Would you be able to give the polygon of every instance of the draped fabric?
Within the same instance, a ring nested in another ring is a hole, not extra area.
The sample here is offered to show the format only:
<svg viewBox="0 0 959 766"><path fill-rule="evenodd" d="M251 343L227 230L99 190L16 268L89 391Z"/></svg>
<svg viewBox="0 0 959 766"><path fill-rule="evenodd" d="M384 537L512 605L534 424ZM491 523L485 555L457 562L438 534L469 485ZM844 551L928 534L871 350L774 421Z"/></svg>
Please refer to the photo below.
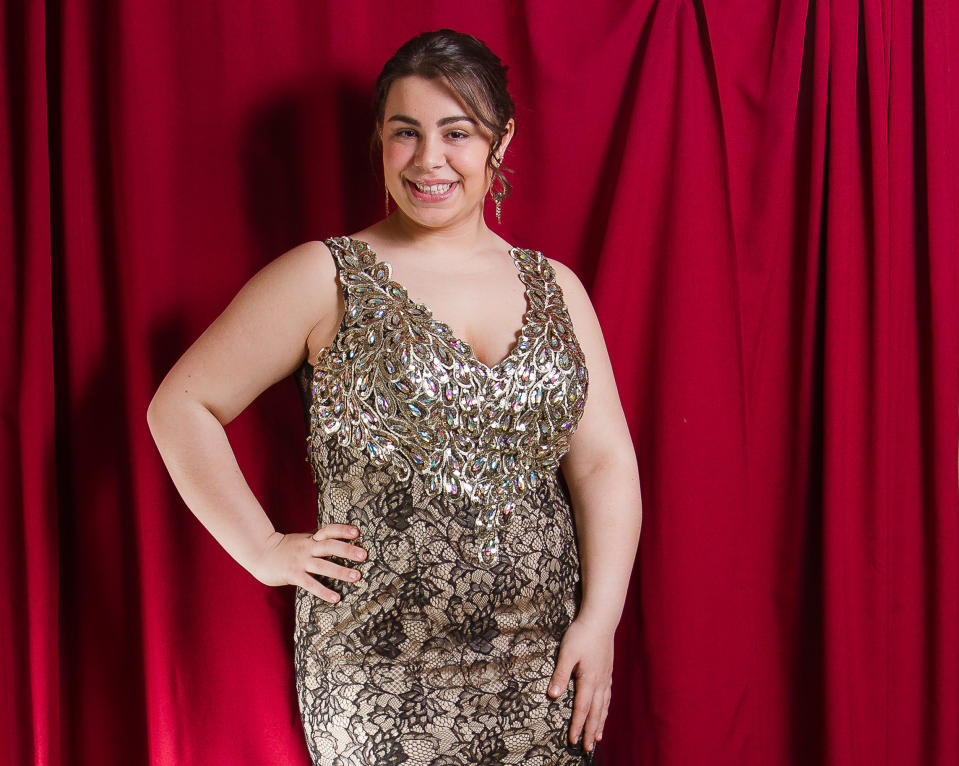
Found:
<svg viewBox="0 0 959 766"><path fill-rule="evenodd" d="M0 23L5 75L0 80L0 339L0 493L0 761L12 764L307 764L292 669L293 590L262 587L223 552L179 500L148 433L144 411L163 374L257 269L296 243L357 231L381 214L382 182L369 152L371 86L382 63L408 36L447 25L483 38L509 65L519 129L506 158L515 192L504 204L502 234L509 241L567 263L583 278L600 316L639 458L644 498L644 533L616 646L613 700L602 746L615 766L950 765L959 762L959 504L956 473L959 432L959 148L959 7L952 0L833 2L654 1L433 3L317 2L6 2ZM314 501L296 385L288 379L266 392L227 430L247 479L282 532L312 529Z"/></svg>

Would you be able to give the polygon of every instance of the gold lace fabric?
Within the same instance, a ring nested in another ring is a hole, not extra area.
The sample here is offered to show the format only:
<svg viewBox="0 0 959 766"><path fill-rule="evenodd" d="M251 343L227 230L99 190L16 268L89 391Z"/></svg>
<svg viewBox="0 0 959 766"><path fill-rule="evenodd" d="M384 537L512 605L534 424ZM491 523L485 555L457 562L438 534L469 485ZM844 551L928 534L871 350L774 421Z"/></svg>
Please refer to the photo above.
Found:
<svg viewBox="0 0 959 766"><path fill-rule="evenodd" d="M398 480L407 481L415 471L422 477L426 494L468 498L476 509L476 552L479 563L486 568L498 563L501 539L520 497L536 487L542 478L556 471L581 418L588 391L588 371L551 264L539 251L513 248L510 253L525 287L527 306L518 340L505 358L491 367L478 360L469 344L454 336L449 325L434 319L429 308L410 299L405 288L392 279L392 265L379 259L367 243L345 237L325 240L335 258L346 307L341 325L331 345L320 350L314 362L308 448L315 473L323 468L317 449L326 438L365 452L374 464L385 467Z"/></svg>

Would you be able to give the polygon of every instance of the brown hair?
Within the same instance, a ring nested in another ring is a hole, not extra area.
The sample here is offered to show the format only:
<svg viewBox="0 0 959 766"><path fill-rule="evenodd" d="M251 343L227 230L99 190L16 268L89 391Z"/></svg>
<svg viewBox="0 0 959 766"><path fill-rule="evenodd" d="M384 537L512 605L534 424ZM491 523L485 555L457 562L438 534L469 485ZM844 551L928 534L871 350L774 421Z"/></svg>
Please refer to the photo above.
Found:
<svg viewBox="0 0 959 766"><path fill-rule="evenodd" d="M503 185L502 197L509 196L511 186L494 158L505 134L509 120L514 117L515 107L507 88L506 72L508 67L481 41L471 35L447 29L441 29L421 34L404 43L385 64L376 81L373 104L376 117L376 128L373 139L374 146L378 146L385 117L385 102L391 85L399 78L415 75L428 79L444 79L493 137L486 165L493 171L494 181L498 178Z"/></svg>

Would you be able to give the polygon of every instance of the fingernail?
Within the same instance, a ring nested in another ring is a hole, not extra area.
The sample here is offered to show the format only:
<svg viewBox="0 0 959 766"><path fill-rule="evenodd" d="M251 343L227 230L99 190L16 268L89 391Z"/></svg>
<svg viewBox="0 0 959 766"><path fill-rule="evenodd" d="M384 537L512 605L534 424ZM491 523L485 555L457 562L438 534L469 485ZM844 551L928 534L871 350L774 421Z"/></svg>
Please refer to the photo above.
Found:
<svg viewBox="0 0 959 766"><path fill-rule="evenodd" d="M558 686L554 686L549 689L549 693L555 696L559 694L560 690Z"/></svg>

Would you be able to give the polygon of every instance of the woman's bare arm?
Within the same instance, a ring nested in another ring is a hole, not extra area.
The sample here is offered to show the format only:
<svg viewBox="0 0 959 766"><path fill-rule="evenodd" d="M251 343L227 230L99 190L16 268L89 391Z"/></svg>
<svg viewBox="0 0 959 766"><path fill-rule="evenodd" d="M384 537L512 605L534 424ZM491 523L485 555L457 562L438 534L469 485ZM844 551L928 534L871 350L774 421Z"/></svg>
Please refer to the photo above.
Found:
<svg viewBox="0 0 959 766"><path fill-rule="evenodd" d="M330 601L333 593L309 576L309 572L354 580L349 569L315 557L335 555L358 559L361 549L334 538L354 536L346 525L332 525L324 534L291 536L279 534L244 479L223 428L267 388L290 374L307 358L307 339L314 328L321 337L331 338L342 314L342 299L336 283L336 269L328 249L322 242L307 242L278 257L251 278L222 313L173 366L155 393L147 412L148 423L163 460L185 503L230 555L262 582L273 585L295 583Z"/></svg>
<svg viewBox="0 0 959 766"><path fill-rule="evenodd" d="M590 384L584 412L561 466L569 488L576 521L582 576L583 595L580 609L563 642L551 688L565 689L571 672L576 669L577 685L570 739L574 741L582 729L588 750L600 738L610 699L613 636L620 621L640 535L642 516L640 482L634 449L615 382L601 328L585 289L573 272L560 263L552 261L577 337L585 354Z"/></svg>
<svg viewBox="0 0 959 766"><path fill-rule="evenodd" d="M573 272L561 264L556 264L557 275L576 333L584 352L589 373L589 390L583 416L571 441L570 449L562 462L562 469L571 493L576 520L583 578L583 597L580 613L615 627L620 620L641 530L642 506L637 461L601 328L586 291Z"/></svg>

